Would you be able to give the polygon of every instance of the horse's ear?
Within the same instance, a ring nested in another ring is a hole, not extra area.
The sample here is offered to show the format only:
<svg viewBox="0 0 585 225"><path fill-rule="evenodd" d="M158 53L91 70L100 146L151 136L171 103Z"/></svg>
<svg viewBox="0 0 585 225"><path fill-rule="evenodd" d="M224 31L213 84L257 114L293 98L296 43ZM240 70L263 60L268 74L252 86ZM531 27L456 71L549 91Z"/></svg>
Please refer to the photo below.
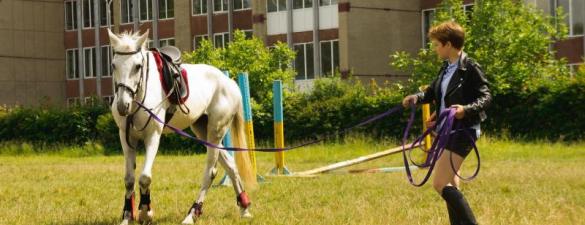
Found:
<svg viewBox="0 0 585 225"><path fill-rule="evenodd" d="M107 31L108 31L108 35L110 40L110 45L113 47L117 46L120 42L120 40L118 36L116 35L108 28Z"/></svg>
<svg viewBox="0 0 585 225"><path fill-rule="evenodd" d="M148 37L149 33L149 29L148 29L138 38L137 43L137 49L138 49L142 48L146 41Z"/></svg>

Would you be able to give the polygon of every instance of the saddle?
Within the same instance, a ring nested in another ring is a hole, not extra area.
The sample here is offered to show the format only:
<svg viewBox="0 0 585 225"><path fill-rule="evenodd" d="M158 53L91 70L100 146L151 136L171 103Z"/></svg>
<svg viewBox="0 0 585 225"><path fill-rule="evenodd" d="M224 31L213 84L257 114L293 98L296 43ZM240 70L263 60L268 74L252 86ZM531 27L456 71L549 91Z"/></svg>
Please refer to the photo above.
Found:
<svg viewBox="0 0 585 225"><path fill-rule="evenodd" d="M179 49L173 46L166 46L159 49L154 48L150 49L153 53L160 76L160 79L163 89L168 96L168 100L175 105L182 105L189 96L189 90L186 70L182 69L180 65L181 63L181 54Z"/></svg>

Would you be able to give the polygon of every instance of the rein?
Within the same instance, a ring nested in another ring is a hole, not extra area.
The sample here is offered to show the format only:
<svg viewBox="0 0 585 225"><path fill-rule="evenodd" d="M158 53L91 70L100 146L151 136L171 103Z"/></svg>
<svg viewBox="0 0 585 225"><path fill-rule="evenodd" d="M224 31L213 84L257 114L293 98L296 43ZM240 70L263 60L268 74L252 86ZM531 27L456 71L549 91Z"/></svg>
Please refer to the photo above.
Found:
<svg viewBox="0 0 585 225"><path fill-rule="evenodd" d="M402 146L403 159L408 180L413 185L419 187L423 186L429 179L440 156L443 154L448 143L455 124L455 132L465 132L471 143L477 158L477 166L475 172L469 177L463 177L459 175L453 163L451 150L449 151L451 167L456 176L463 180L468 181L474 179L479 173L481 163L478 149L473 138L467 129L460 129L463 123L455 120L456 108L450 108L443 110L438 117L437 124L443 124L438 131L430 149L426 151L428 154L426 163L420 165L415 163L407 157L406 150L412 149L418 144L422 143L426 136L430 135L434 128L429 128L411 144L410 148L407 148L407 140L415 118L416 110L416 106L411 103L411 110L407 125L403 133ZM193 140L198 143L208 147L230 151L244 151L267 152L281 152L288 151L319 143L329 138L334 135L344 134L355 128L370 124L374 122L403 110L401 105L396 106L383 113L370 117L355 125L334 133L327 134L320 138L294 146L283 148L254 148L226 147L211 143L193 136L182 130L170 125L157 116L152 110L148 108L142 102L134 101L137 105L149 114L149 122L151 118L180 135ZM411 171L409 161L418 167L428 167L428 171L420 183L415 182Z"/></svg>
<svg viewBox="0 0 585 225"><path fill-rule="evenodd" d="M356 128L369 124L398 112L402 111L402 106L400 105L394 107L385 112L371 117L353 126L349 127L337 132L325 135L321 138L294 146L282 148L254 148L254 149L234 147L225 147L214 144L198 138L194 136L189 134L182 130L172 126L165 122L149 109L139 102L135 101L139 107L144 109L154 120L162 124L172 130L176 133L180 135L193 140L199 143L208 147L230 151L245 151L268 152L279 152L288 151L311 145L316 144L328 139L333 136L346 133Z"/></svg>
<svg viewBox="0 0 585 225"><path fill-rule="evenodd" d="M411 129L414 118L414 113L415 107L413 103L411 106L411 113L410 118L404 132L402 142L403 154L403 158L406 174L409 181L412 185L419 187L423 186L429 179L432 172L439 158L444 152L449 141L455 124L456 124L454 132L459 132L463 131L469 139L472 146L477 157L477 166L475 172L469 177L464 177L460 176L454 166L451 151L449 153L451 167L455 175L461 179L467 181L474 179L479 173L481 162L478 148L468 129L460 129L463 123L455 120L456 108L449 108L442 111L437 120L437 124L443 124L439 129L430 149L427 151L428 155L425 163L420 165L413 162L406 154L406 146L409 130ZM410 169L409 161L417 167L429 167L428 171L420 183L415 182ZM418 143L422 143L426 136L430 135L435 127L430 127L420 136L413 142L411 148Z"/></svg>

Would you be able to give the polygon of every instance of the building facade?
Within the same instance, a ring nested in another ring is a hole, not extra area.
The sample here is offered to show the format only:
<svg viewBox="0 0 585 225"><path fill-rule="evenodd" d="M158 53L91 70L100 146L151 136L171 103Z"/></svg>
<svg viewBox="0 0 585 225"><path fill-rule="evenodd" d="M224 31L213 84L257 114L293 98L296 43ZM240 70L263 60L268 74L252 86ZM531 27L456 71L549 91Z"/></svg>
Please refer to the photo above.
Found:
<svg viewBox="0 0 585 225"><path fill-rule="evenodd" d="M27 1L9 0L1 0L0 5L0 105L37 105L41 103L56 104L63 104L65 97L65 52L63 44L63 4L62 0Z"/></svg>
<svg viewBox="0 0 585 225"><path fill-rule="evenodd" d="M297 85L303 88L310 88L313 79L339 73L344 76L351 74L364 82L374 79L380 82L408 79L408 74L394 69L388 65L390 53L398 51L406 51L414 54L427 43L426 34L440 0L209 0L45 0L41 1L21 0L0 0L0 104L15 105L37 105L43 102L60 105L85 102L95 96L111 102L113 94L113 83L110 66L111 52L106 28L110 27L115 32L139 30L143 32L149 29L151 39L148 43L150 47L173 45L184 51L195 50L203 39L210 39L216 47L224 47L231 39L234 30L243 30L248 37L254 35L270 46L279 41L286 43L298 53L294 63L297 73L295 79ZM569 26L570 37L553 45L559 57L567 58L571 69L583 63L584 50L583 25L585 18L585 0L524 0L529 4L534 4L554 16L556 7L562 6L568 15L566 22ZM465 0L465 10L472 12L474 0Z"/></svg>

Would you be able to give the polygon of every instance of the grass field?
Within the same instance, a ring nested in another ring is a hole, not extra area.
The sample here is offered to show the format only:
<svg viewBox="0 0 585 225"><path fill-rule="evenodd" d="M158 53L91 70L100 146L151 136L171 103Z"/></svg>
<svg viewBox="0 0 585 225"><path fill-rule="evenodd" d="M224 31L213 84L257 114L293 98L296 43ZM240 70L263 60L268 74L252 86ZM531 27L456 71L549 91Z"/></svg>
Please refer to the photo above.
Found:
<svg viewBox="0 0 585 225"><path fill-rule="evenodd" d="M239 220L232 187L216 187L210 192L204 205L204 215L197 224L449 224L443 200L434 191L430 185L417 189L407 182L403 172L381 174L328 174L315 178L268 178L257 191L251 193L253 203L252 212L256 218L249 220ZM482 138L479 143L482 154L482 168L479 178L471 182L462 184L462 189L474 210L481 224L524 224L528 225L571 224L585 224L585 143L568 145L543 142L526 143ZM124 193L122 156L101 156L73 157L54 155L0 156L0 225L43 224L72 225L77 224L118 224L120 218ZM157 224L179 224L198 193L204 159L204 155L158 156L153 173L152 196ZM355 139L342 144L326 144L294 151L286 154L287 166L294 171L305 170L371 153L395 146L391 143L379 143ZM401 166L401 155L395 155L351 168L364 168ZM258 153L259 172L264 174L272 168L273 154ZM475 164L475 157L470 157L463 174L470 174ZM422 170L415 173L420 179ZM141 168L142 156L137 167Z"/></svg>

